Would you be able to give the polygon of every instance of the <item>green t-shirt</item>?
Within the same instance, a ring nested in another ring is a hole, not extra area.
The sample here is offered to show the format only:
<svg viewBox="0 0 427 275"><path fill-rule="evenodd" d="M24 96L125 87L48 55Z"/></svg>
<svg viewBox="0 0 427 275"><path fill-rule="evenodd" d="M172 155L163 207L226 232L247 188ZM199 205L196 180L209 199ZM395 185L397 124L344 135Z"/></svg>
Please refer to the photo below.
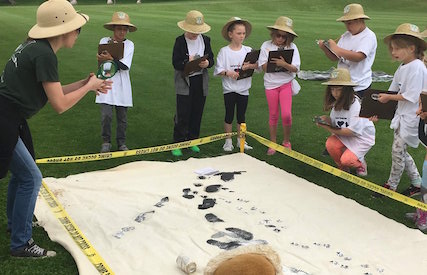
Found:
<svg viewBox="0 0 427 275"><path fill-rule="evenodd" d="M41 82L59 82L57 58L48 41L44 39L39 40L30 40L25 42L18 47L7 63L3 72L0 78L0 95L8 99L16 105L20 113L23 118L29 118L36 113L45 105L48 99Z"/></svg>

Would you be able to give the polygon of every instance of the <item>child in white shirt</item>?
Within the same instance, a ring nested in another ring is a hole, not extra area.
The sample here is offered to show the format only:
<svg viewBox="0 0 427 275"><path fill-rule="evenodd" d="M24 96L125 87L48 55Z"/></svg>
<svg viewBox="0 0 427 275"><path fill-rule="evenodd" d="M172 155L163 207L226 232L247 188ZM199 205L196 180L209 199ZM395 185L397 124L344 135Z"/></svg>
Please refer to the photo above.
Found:
<svg viewBox="0 0 427 275"><path fill-rule="evenodd" d="M279 105L282 120L283 132L283 146L291 149L290 137L292 121L292 95L297 93L300 87L294 78L299 70L301 61L297 46L293 42L298 35L293 31L293 20L287 17L281 16L276 21L274 25L266 27L270 30L271 40L265 41L261 46L258 64L264 71L264 81L265 91L269 109L269 124L270 140L275 143L277 142L277 127L279 116ZM288 71L282 72L267 73L267 67L269 51L275 51L281 49L293 49L293 57L291 63L287 63L282 56L280 59L273 58L272 62L281 67L285 68ZM275 154L275 149L269 148L266 154L271 155Z"/></svg>
<svg viewBox="0 0 427 275"><path fill-rule="evenodd" d="M356 84L352 82L349 71L343 68L338 68L332 72L331 79L322 85L328 85L326 91L324 105L324 110L331 110L330 116L321 116L322 121L326 122L325 124L317 123L318 126L323 128L331 133L326 142L326 148L338 167L343 171L350 172L350 168L355 168L358 176L367 176L367 165L364 157L375 143L375 128L373 122L366 118L359 117L360 110L361 106L355 95L353 88Z"/></svg>
<svg viewBox="0 0 427 275"><path fill-rule="evenodd" d="M347 68L350 72L352 81L356 83L357 85L354 89L359 97L362 98L365 91L370 88L372 81L372 72L371 68L375 59L377 44L376 35L366 26L365 21L370 19L364 12L363 7L359 4L349 4L344 9L343 16L337 19L345 24L347 30L339 39L337 44L334 39L329 39L328 42L331 50L339 56L340 58L330 52L325 46L323 40L319 40L319 46L324 52L327 57L333 61L338 61L337 68Z"/></svg>
<svg viewBox="0 0 427 275"><path fill-rule="evenodd" d="M224 128L226 133L232 133L232 124L235 109L237 109L237 130L238 136L240 136L240 124L245 122L245 115L248 103L249 91L251 87L252 77L249 77L238 80L240 70L256 69L259 66L256 64L244 63L247 53L252 51L252 48L242 45L244 39L250 35L251 29L251 24L247 21L237 17L232 17L224 26L222 30L222 34L225 39L231 43L227 46L221 48L217 56L217 62L215 68L214 75L218 75L222 76L222 83L224 96L225 110ZM227 138L223 147L224 151L232 151L234 148L231 138ZM245 141L244 148L246 150L253 149ZM237 147L241 146L239 137L237 139Z"/></svg>
<svg viewBox="0 0 427 275"><path fill-rule="evenodd" d="M405 170L411 181L411 186L402 193L409 196L419 193L421 182L421 178L414 161L407 151L407 145L417 149L419 144L418 133L418 127L419 119L417 115L417 111L419 106L419 98L425 81L427 81L427 70L422 60L424 56L423 53L426 49L426 44L421 35L417 26L407 23L399 25L394 33L384 38L384 42L388 45L392 58L402 62L395 73L389 91L394 91L399 93L393 94L380 93L378 100L383 103L393 100L398 101L396 112L390 126L394 131L394 139L392 147L392 165L389 178L383 187L396 191L402 175ZM380 197L380 194L374 192L374 197ZM377 117L373 117L372 120L377 121Z"/></svg>
<svg viewBox="0 0 427 275"><path fill-rule="evenodd" d="M113 60L118 66L118 71L112 78L113 84L112 91L107 94L103 94L96 97L96 103L100 104L101 110L101 134L103 142L101 148L101 153L109 152L111 149L111 129L112 125L113 109L116 109L116 117L117 123L116 134L117 146L118 150L123 151L129 150L126 145L127 113L128 108L133 106L131 84L129 71L131 67L134 51L134 43L125 37L129 32L133 32L137 30L136 26L131 23L128 15L123 12L115 12L112 17L112 21L103 25L107 29L113 31L112 37L102 37L99 44L103 44L120 42L124 43L124 47L123 58L119 60L114 60L110 53L102 53L97 56L99 61Z"/></svg>

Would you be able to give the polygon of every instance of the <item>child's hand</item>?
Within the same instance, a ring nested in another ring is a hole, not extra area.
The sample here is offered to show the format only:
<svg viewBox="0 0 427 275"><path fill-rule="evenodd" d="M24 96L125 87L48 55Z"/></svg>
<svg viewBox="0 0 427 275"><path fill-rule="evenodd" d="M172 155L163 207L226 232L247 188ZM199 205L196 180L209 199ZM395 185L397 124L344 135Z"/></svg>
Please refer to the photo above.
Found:
<svg viewBox="0 0 427 275"><path fill-rule="evenodd" d="M378 117L379 116L371 116L373 117L369 117L368 119L373 122L377 122L379 120Z"/></svg>
<svg viewBox="0 0 427 275"><path fill-rule="evenodd" d="M379 93L378 96L378 101L382 103L387 103L390 99L390 95L383 93Z"/></svg>
<svg viewBox="0 0 427 275"><path fill-rule="evenodd" d="M329 46L331 49L332 50L336 52L336 51L338 47L335 41L336 40L330 39L328 41Z"/></svg>
<svg viewBox="0 0 427 275"><path fill-rule="evenodd" d="M271 59L272 63L276 64L278 66L286 68L287 65L289 65L281 55L280 58L273 58Z"/></svg>
<svg viewBox="0 0 427 275"><path fill-rule="evenodd" d="M114 59L108 51L105 50L99 54L97 54L97 57L98 61L102 61L101 62L109 60L114 60Z"/></svg>
<svg viewBox="0 0 427 275"><path fill-rule="evenodd" d="M423 119L425 121L427 117L427 112L421 112L419 115L421 119Z"/></svg>
<svg viewBox="0 0 427 275"><path fill-rule="evenodd" d="M258 67L258 63L257 62L253 64L252 64L249 62L245 62L242 67L242 70L255 69L259 68Z"/></svg>
<svg viewBox="0 0 427 275"><path fill-rule="evenodd" d="M203 68L207 68L209 64L209 61L206 59L204 60L199 63L199 67L203 69Z"/></svg>

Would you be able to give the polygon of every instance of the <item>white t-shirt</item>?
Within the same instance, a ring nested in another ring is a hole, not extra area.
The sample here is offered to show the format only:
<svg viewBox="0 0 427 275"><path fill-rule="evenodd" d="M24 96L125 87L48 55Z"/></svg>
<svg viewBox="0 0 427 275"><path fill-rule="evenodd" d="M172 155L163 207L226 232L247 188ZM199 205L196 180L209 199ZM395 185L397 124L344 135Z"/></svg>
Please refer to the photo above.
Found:
<svg viewBox="0 0 427 275"><path fill-rule="evenodd" d="M377 45L377 41L375 33L371 31L367 26L363 31L358 34L354 35L347 31L343 34L337 44L341 48L355 52L361 52L367 57L359 62L355 62L347 60L340 60L338 63L338 68L347 68L350 72L352 81L359 85L353 88L356 91L360 91L366 89L371 85L372 81L372 72L371 68L373 64L375 58Z"/></svg>
<svg viewBox="0 0 427 275"><path fill-rule="evenodd" d="M394 91L403 96L407 100L398 101L397 108L393 119L391 122L390 128L395 129L399 129L399 134L404 141L410 146L415 148L418 147L419 142L418 135L418 129L419 117L415 114L419 106L419 98L420 94L427 84L427 70L424 64L421 60L417 59L407 64L401 64L396 71L394 75L393 80L389 88L389 91Z"/></svg>
<svg viewBox="0 0 427 275"><path fill-rule="evenodd" d="M214 75L218 75L224 71L234 71L239 69L243 66L243 62L248 52L251 52L252 48L242 45L241 49L236 51L232 49L228 46L221 48L217 56L217 61L215 66ZM235 92L242 95L249 95L249 90L251 86L252 77L245 78L240 80L236 80L229 77L223 77L222 80L223 92L224 94L232 92Z"/></svg>
<svg viewBox="0 0 427 275"><path fill-rule="evenodd" d="M187 47L189 56L195 56L197 55L201 57L204 55L205 50L205 46L204 41L202 35L198 35L196 39L194 40L188 39L188 38L184 36L187 44ZM200 70L189 75L189 77L202 74L202 70Z"/></svg>
<svg viewBox="0 0 427 275"><path fill-rule="evenodd" d="M119 60L129 68L128 70L118 70L117 73L110 79L113 81L112 88L108 93L104 94L99 94L96 98L96 103L103 103L111 105L127 107L133 107L132 97L132 93L130 77L129 72L131 66L134 50L134 43L127 39L123 41L124 45L124 51L123 58ZM105 37L101 39L99 44L105 44L109 42L111 38L109 37Z"/></svg>
<svg viewBox="0 0 427 275"><path fill-rule="evenodd" d="M297 73L287 72L278 72L274 73L264 73L264 83L265 89L273 89L281 86L292 81L295 77ZM261 47L260 52L258 63L260 67L268 61L268 57L269 51L274 51L280 48L270 40L264 42ZM299 52L297 47L294 43L290 43L290 47L286 47L285 49L294 49L293 56L291 64L295 66L299 72L301 62Z"/></svg>
<svg viewBox="0 0 427 275"><path fill-rule="evenodd" d="M375 127L372 121L366 118L359 117L360 110L361 106L358 100L355 99L351 106L349 110L343 110L337 111L333 108L330 114L332 125L341 129L346 128L350 129L354 134L354 136L345 136L337 135L337 136L347 148L357 156L361 161L366 154L375 143Z"/></svg>

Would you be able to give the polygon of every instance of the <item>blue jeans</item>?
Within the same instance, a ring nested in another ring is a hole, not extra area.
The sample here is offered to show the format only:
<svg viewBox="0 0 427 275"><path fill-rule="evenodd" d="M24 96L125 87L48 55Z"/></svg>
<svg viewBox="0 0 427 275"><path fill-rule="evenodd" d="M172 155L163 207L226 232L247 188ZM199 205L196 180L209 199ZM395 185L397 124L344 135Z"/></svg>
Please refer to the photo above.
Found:
<svg viewBox="0 0 427 275"><path fill-rule="evenodd" d="M42 179L42 175L34 160L21 139L19 138L14 150L13 155L9 169L12 175L11 176L8 187L7 204L7 210L8 226L11 230L11 240L10 249L13 250L17 249L26 245L28 241L32 238L32 220L36 201L40 188Z"/></svg>

